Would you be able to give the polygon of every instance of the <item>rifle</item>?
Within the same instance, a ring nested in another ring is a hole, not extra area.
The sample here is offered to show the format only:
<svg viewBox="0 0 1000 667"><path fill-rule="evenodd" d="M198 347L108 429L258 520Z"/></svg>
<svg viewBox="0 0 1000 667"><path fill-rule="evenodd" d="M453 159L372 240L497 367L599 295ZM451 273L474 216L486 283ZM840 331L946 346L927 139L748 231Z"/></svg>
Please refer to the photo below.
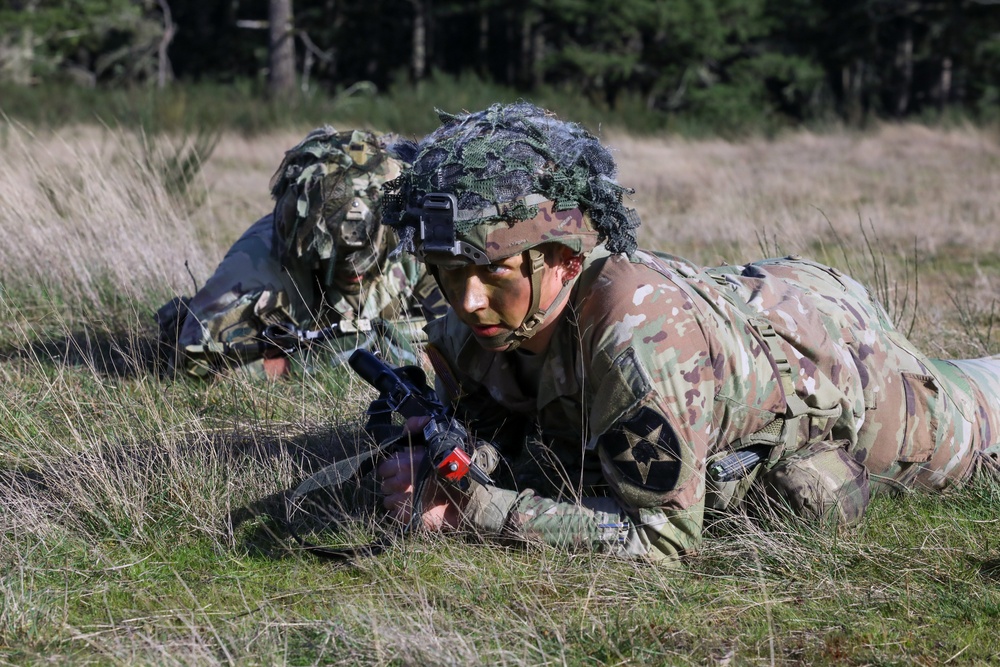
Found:
<svg viewBox="0 0 1000 667"><path fill-rule="evenodd" d="M358 349L350 356L348 363L354 371L379 392L381 405L405 418L416 417L430 417L422 432L427 448L427 456L425 460L440 477L464 490L469 486L469 478L481 484L494 484L489 475L473 462L464 448L469 436L463 425L449 415L423 377L410 377L423 372L411 367L406 373L391 367L367 350Z"/></svg>
<svg viewBox="0 0 1000 667"><path fill-rule="evenodd" d="M404 318L396 320L376 320L364 318L355 320L345 320L319 329L305 329L287 321L268 325L255 338L235 343L225 343L213 341L206 344L207 351L220 357L242 362L250 361L263 357L268 350L277 350L286 355L323 342L346 336L379 334L384 335L387 327L392 327L402 340L418 343L426 336L422 328L426 321L419 318Z"/></svg>
<svg viewBox="0 0 1000 667"><path fill-rule="evenodd" d="M441 479L463 490L468 488L471 479L482 484L494 484L490 476L475 463L464 449L469 435L462 424L451 418L427 382L423 371L416 366L393 368L367 350L357 348L348 359L350 367L381 394L368 410L369 420L366 429L373 432L373 422L395 413L405 417L430 417L422 432L426 443L426 455L415 477L412 510L409 523L402 528L404 534L420 523L422 512L422 495L433 472ZM380 456L398 445L402 439L397 438L380 443L378 447L327 466L303 481L286 497L285 524L288 531L303 547L314 554L331 558L349 560L360 555L371 555L381 552L389 542L379 539L367 545L338 548L320 546L303 539L296 530L293 515L300 510L307 495L325 489L333 491L373 471Z"/></svg>
<svg viewBox="0 0 1000 667"><path fill-rule="evenodd" d="M280 350L287 355L303 347L316 343L320 343L340 336L358 333L370 333L373 328L371 319L359 319L354 321L345 320L326 327L311 330L298 327L293 322L283 322L269 325L260 333L260 339L265 343Z"/></svg>

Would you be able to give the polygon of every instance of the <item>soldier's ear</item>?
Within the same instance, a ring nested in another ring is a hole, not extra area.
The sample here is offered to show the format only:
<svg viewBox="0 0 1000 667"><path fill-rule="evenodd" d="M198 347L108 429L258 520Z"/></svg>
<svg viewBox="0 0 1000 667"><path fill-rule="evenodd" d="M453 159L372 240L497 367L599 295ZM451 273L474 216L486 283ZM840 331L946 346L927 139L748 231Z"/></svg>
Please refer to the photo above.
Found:
<svg viewBox="0 0 1000 667"><path fill-rule="evenodd" d="M565 284L576 278L580 273L582 266L583 256L575 253L572 249L564 245L558 244L556 247L556 264L562 272L562 282Z"/></svg>

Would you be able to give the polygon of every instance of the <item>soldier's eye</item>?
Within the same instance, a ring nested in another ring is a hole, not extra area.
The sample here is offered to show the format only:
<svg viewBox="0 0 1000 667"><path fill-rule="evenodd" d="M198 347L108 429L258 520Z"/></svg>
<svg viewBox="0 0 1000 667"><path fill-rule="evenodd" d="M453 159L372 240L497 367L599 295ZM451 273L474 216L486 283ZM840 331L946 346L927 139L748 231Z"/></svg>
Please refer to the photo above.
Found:
<svg viewBox="0 0 1000 667"><path fill-rule="evenodd" d="M492 275L501 275L505 272L510 270L509 267L497 264L492 264L492 263L486 266L486 272Z"/></svg>

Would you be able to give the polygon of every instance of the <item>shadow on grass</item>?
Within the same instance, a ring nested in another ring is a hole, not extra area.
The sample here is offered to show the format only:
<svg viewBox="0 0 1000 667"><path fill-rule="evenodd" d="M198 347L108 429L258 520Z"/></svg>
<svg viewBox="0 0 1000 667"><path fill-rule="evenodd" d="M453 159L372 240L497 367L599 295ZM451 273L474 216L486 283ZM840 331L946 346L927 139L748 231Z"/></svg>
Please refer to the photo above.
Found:
<svg viewBox="0 0 1000 667"><path fill-rule="evenodd" d="M98 375L125 379L151 374L162 374L167 372L166 356L155 337L135 332L119 332L84 329L62 336L34 342L25 346L8 346L0 349L0 361L10 361L18 359L36 362L45 365L88 368Z"/></svg>
<svg viewBox="0 0 1000 667"><path fill-rule="evenodd" d="M359 426L313 427L292 432L293 427L263 423L239 426L223 432L198 432L173 443L134 442L108 442L83 452L52 453L0 464L0 499L16 524L35 525L40 511L60 525L91 540L119 539L125 536L139 543L161 539L163 534L175 535L180 524L221 527L231 546L246 553L279 560L293 553L295 545L285 527L285 497L300 481L340 459L357 454L371 445ZM223 499L189 508L191 497L214 498L225 488ZM224 496L252 499L247 502L234 499L234 510ZM274 488L290 477L293 481L289 488Z"/></svg>
<svg viewBox="0 0 1000 667"><path fill-rule="evenodd" d="M322 533L332 531L344 538L341 527L363 522L370 524L379 501L376 495L371 472L374 466L367 466L368 474L359 485L359 477L340 487L317 489L308 494L308 498L294 498L294 492L300 483L338 462L371 452L372 442L359 427L342 427L304 432L289 437L286 431L282 436L266 438L252 446L254 455L276 460L284 458L290 459L298 472L296 481L289 487L257 498L229 512L226 520L236 547L253 556L280 560L302 551L303 545L296 541L302 537L312 539ZM250 443L234 442L228 446L237 451ZM289 517L289 498L294 501L295 509Z"/></svg>
<svg viewBox="0 0 1000 667"><path fill-rule="evenodd" d="M980 576L994 583L1000 583L1000 558L995 558L984 561L979 568L979 572Z"/></svg>
<svg viewBox="0 0 1000 667"><path fill-rule="evenodd" d="M373 471L381 459L378 451L343 451L336 464L314 465L312 471L302 476L298 485L257 499L229 513L228 520L234 541L253 556L278 559L304 551L346 564L355 558L379 553L398 531L399 525L387 519L381 507L380 484Z"/></svg>

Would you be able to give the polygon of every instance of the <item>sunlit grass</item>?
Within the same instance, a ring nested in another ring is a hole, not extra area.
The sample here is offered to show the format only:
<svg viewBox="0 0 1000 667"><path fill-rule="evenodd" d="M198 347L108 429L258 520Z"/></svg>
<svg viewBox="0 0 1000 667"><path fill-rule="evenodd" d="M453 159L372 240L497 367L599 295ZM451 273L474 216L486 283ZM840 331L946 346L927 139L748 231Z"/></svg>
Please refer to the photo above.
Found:
<svg viewBox="0 0 1000 667"><path fill-rule="evenodd" d="M313 558L287 537L279 520L283 492L341 452L362 446L361 425L371 390L345 369L324 368L270 384L236 372L204 383L172 380L157 362L151 314L163 300L205 279L235 236L268 208L267 182L285 150L300 138L290 132L253 139L224 135L202 171L206 196L197 208L185 212L149 167L135 135L93 128L35 135L8 125L0 172L0 478L0 662L15 664L383 664L412 665L667 664L996 664L1000 656L1000 488L983 482L946 495L877 499L859 528L837 534L777 518L751 522L738 515L712 520L702 551L679 572L592 555L486 542L476 536L407 538L380 555L345 566ZM868 135L804 135L735 144L608 136L622 164L622 182L634 186L646 244L706 262L741 262L766 254L803 253L884 281L889 294L913 294L919 276L919 303L896 304L915 313L915 339L936 355L997 353L994 319L998 258L996 143L982 130L933 131L895 126Z"/></svg>

